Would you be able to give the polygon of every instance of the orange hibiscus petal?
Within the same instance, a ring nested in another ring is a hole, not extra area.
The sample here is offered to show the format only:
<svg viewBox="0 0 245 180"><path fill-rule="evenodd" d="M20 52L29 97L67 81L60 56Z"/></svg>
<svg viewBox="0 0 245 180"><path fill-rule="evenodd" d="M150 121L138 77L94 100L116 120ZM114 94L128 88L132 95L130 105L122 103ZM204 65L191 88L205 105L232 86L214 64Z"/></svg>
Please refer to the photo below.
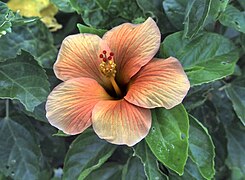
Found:
<svg viewBox="0 0 245 180"><path fill-rule="evenodd" d="M183 99L186 95L190 87L189 81L181 65L178 60L172 57L168 57L170 58L164 60L162 59L154 59L141 69L132 80L130 83L128 92L124 98L129 102L138 106L146 108L165 107L167 110L181 103Z"/></svg>
<svg viewBox="0 0 245 180"><path fill-rule="evenodd" d="M154 56L158 50L160 45L160 39L161 37L160 32L156 24L152 18L148 18L143 24L136 25L128 23L125 23L112 29L105 34L103 38L107 43L114 54L114 59L117 66L117 81L124 85L129 82L130 78L134 75L139 71L141 67L148 63Z"/></svg>
<svg viewBox="0 0 245 180"><path fill-rule="evenodd" d="M114 144L125 144L129 146L133 146L145 137L148 133L151 126L151 114L150 110L135 106L122 99L123 100L107 101L101 101L97 104L95 106L92 113L92 125L96 133L99 137L108 141Z"/></svg>
<svg viewBox="0 0 245 180"><path fill-rule="evenodd" d="M91 125L92 110L95 104L99 102L100 100L111 99L111 98L106 92L95 80L87 78L76 78L64 82L57 86L51 93L48 97L46 105L46 115L50 123L51 124L64 132L68 134L76 134L80 133L84 130Z"/></svg>
<svg viewBox="0 0 245 180"><path fill-rule="evenodd" d="M57 77L62 80L65 81L72 78L85 77L94 79L102 85L109 86L109 81L101 73L99 67L101 60L98 55L101 53L102 49L109 50L108 46L106 44L99 36L90 34L77 34L75 35L71 35L65 38L62 43L58 56L56 63L54 65L54 71Z"/></svg>

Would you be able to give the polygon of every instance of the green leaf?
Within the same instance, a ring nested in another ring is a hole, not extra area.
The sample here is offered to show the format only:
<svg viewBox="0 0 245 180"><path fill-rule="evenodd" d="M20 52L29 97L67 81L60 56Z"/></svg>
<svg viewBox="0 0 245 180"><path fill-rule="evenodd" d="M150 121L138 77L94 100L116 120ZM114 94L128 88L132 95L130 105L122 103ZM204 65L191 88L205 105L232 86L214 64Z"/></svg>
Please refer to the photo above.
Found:
<svg viewBox="0 0 245 180"><path fill-rule="evenodd" d="M67 137L72 135L66 134L62 131L61 130L57 130L59 131L51 136L54 136Z"/></svg>
<svg viewBox="0 0 245 180"><path fill-rule="evenodd" d="M87 180L117 180L121 179L122 173L122 168L123 166L117 163L105 163L98 169L94 171L88 176L84 179Z"/></svg>
<svg viewBox="0 0 245 180"><path fill-rule="evenodd" d="M122 174L122 180L146 180L146 177L144 173L144 169L143 165L138 157L131 157L128 161L126 165L124 166Z"/></svg>
<svg viewBox="0 0 245 180"><path fill-rule="evenodd" d="M100 7L101 8L106 11L107 9L108 11L108 8L111 2L111 0L96 0L96 2Z"/></svg>
<svg viewBox="0 0 245 180"><path fill-rule="evenodd" d="M212 20L215 21L217 21L217 19L223 11L225 11L226 8L229 2L229 0L212 0L211 3L209 15L210 15Z"/></svg>
<svg viewBox="0 0 245 180"><path fill-rule="evenodd" d="M233 82L228 85L226 89L225 89L228 96L231 101L232 101L233 107L237 115L245 127L245 73L243 76L239 77L233 81Z"/></svg>
<svg viewBox="0 0 245 180"><path fill-rule="evenodd" d="M193 116L189 115L190 124L189 137L189 155L190 157L197 166L200 172L204 178L208 179L212 179L215 173L214 164L214 160L215 154L214 149L214 145L210 136L207 129L196 119Z"/></svg>
<svg viewBox="0 0 245 180"><path fill-rule="evenodd" d="M122 165L115 163L105 163L98 169L97 169L90 174L84 179L87 180L92 180L90 179L97 180L118 180L122 175Z"/></svg>
<svg viewBox="0 0 245 180"><path fill-rule="evenodd" d="M16 103L16 108L17 108L24 113L29 116L34 118L34 119L38 120L42 122L48 123L48 121L46 117L46 113L45 106L46 103L44 102L35 107L33 112L27 111L23 105L21 103L17 102L16 101L17 105Z"/></svg>
<svg viewBox="0 0 245 180"><path fill-rule="evenodd" d="M217 83L213 83L213 87L214 89L212 92L212 102L217 112L217 116L218 120L224 124L231 124L234 119L235 115L236 116L232 107L232 103L231 102L226 94L225 89L225 87L227 86L220 82L215 82ZM216 87L214 86L217 85Z"/></svg>
<svg viewBox="0 0 245 180"><path fill-rule="evenodd" d="M203 84L203 85L192 87L188 92L187 96L185 98L184 105L187 111L189 112L203 105L208 98L208 94L212 91L212 85L210 84Z"/></svg>
<svg viewBox="0 0 245 180"><path fill-rule="evenodd" d="M78 14L81 14L82 17L84 22L88 25L92 27L109 29L124 22L128 22L134 19L144 16L143 12L141 10L138 6L135 0L130 0L126 1L122 0L111 0L109 4L109 0L104 1L100 0L95 1L85 0L70 0L71 4Z"/></svg>
<svg viewBox="0 0 245 180"><path fill-rule="evenodd" d="M184 23L183 25L185 15L185 11L188 0L167 0L163 1L163 6L164 10L172 25L174 25L177 29L182 30L184 27Z"/></svg>
<svg viewBox="0 0 245 180"><path fill-rule="evenodd" d="M107 30L102 29L98 29L91 27L86 26L78 23L77 26L79 30L80 33L86 33L95 34L101 37L105 34Z"/></svg>
<svg viewBox="0 0 245 180"><path fill-rule="evenodd" d="M145 174L146 175L148 180L158 180L156 179L162 180L166 180L168 179L167 176L162 173L159 169L157 160L154 155L151 151L148 146L145 142L146 141L141 141L143 142L138 143L134 148L135 153L137 157L139 157L144 166L144 170Z"/></svg>
<svg viewBox="0 0 245 180"><path fill-rule="evenodd" d="M181 176L177 176L176 174L170 173L169 178L171 180L204 180L204 179L200 173L196 164L189 158L188 159L185 166L184 174Z"/></svg>
<svg viewBox="0 0 245 180"><path fill-rule="evenodd" d="M63 175L64 179L83 179L87 176L94 170L100 167L112 154L116 148L116 146L110 144L105 141L98 138L96 134L94 134L92 130L88 129L76 138L71 145L71 146L66 156L64 164L64 173Z"/></svg>
<svg viewBox="0 0 245 180"><path fill-rule="evenodd" d="M52 67L52 65L56 58L57 49L54 47L53 43L53 39L52 35L46 27L40 20L28 23L21 26L13 26L12 29L12 33L9 33L4 36L0 38L0 62L7 60L5 59L15 58L19 53L20 55L22 49L30 53L39 63L41 65L48 68Z"/></svg>
<svg viewBox="0 0 245 180"><path fill-rule="evenodd" d="M183 36L188 38L192 38L193 37L204 27L207 17L208 17L211 5L211 0L190 0L192 1L188 1L188 2L185 15L184 24L184 29Z"/></svg>
<svg viewBox="0 0 245 180"><path fill-rule="evenodd" d="M211 0L211 2L206 0L205 1L201 0L187 1L189 0L164 0L163 2L163 6L166 13L170 21L176 28L180 30L184 29L184 24L187 32L189 30L190 35L193 36L198 33L199 30L203 29L203 27L207 24L216 20L220 13L224 11L229 1L230 0Z"/></svg>
<svg viewBox="0 0 245 180"><path fill-rule="evenodd" d="M74 12L75 10L73 9L69 0L51 0L52 3L61 11L68 13Z"/></svg>
<svg viewBox="0 0 245 180"><path fill-rule="evenodd" d="M235 173L238 177L243 174L245 174L245 163L244 165L245 159L244 153L245 151L245 143L244 138L245 140L245 135L244 130L245 132L245 127L243 126L239 123L233 123L232 125L225 128L227 135L228 142L227 146L228 152L228 156L226 162L226 163L228 166L233 172L233 173L235 177Z"/></svg>
<svg viewBox="0 0 245 180"><path fill-rule="evenodd" d="M33 137L29 130L24 127L20 124L8 118L0 119L0 172L4 173L5 176L10 176L14 179L38 179L40 171L39 162L40 150Z"/></svg>
<svg viewBox="0 0 245 180"><path fill-rule="evenodd" d="M161 51L161 56L168 57L173 56L179 59L185 70L192 86L210 82L224 77L232 74L234 70L237 59L238 60L239 56L236 48L231 41L218 34L212 33L207 32L202 34L191 40L182 38L182 32L177 32L165 38L162 44Z"/></svg>
<svg viewBox="0 0 245 180"><path fill-rule="evenodd" d="M169 21L166 15L163 10L162 5L163 0L150 0L152 1L146 0L136 0L139 6L143 11L145 16L147 17L149 16L155 19L156 19L157 25L158 25L161 32L161 33L165 34L166 33L172 32L174 31L174 27L173 26Z"/></svg>
<svg viewBox="0 0 245 180"><path fill-rule="evenodd" d="M66 141L68 140L65 138L51 136L58 130L52 126L50 126L50 124L45 123L39 124L41 123L34 123L35 127L34 131L35 135L37 135L38 142L40 143L40 147L43 155L41 158L45 159L43 160L47 165L46 169L45 169L41 167L41 170L44 171L46 170L52 173L54 169L52 169L58 167L62 164L63 166L66 152L67 152L68 146L71 143ZM12 114L11 117L12 119Z"/></svg>
<svg viewBox="0 0 245 180"><path fill-rule="evenodd" d="M63 166L65 156L67 152L68 146L71 143L69 142L68 142L66 138L57 137L51 136L58 130L49 124L45 123L40 124L34 123L38 125L36 125L35 134L37 134L43 156L46 163L47 164L48 162L48 165L46 165L47 170L53 172L54 168L58 167L62 164ZM45 170L43 167L41 170ZM51 167L49 165L50 163Z"/></svg>
<svg viewBox="0 0 245 180"><path fill-rule="evenodd" d="M228 5L224 12L220 15L219 20L220 23L225 26L231 27L237 30L238 31L245 33L245 11L242 12L238 10L238 9L231 5Z"/></svg>
<svg viewBox="0 0 245 180"><path fill-rule="evenodd" d="M181 175L183 174L185 164L187 159L188 153L188 139L189 123L188 116L185 109L183 105L179 105L169 110L163 108L159 108L152 110L152 126L148 135L146 138L146 141L153 153L157 158L161 162L166 166Z"/></svg>
<svg viewBox="0 0 245 180"><path fill-rule="evenodd" d="M47 81L47 77L44 71L33 58L27 53L23 51L21 55L14 59L10 59L0 63L0 98L7 99L18 99L25 107L29 111L33 111L35 107L45 101L48 95L49 91L49 82Z"/></svg>

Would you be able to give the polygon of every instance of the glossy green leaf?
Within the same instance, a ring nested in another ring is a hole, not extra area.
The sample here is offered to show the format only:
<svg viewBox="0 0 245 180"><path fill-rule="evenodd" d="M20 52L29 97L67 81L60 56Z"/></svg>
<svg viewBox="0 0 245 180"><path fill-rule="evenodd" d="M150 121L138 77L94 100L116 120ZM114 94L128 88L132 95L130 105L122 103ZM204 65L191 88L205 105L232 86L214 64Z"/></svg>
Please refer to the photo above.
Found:
<svg viewBox="0 0 245 180"><path fill-rule="evenodd" d="M43 123L40 125L42 126L38 125L35 130L35 134L37 134L37 138L40 144L40 146L43 156L45 166L47 170L53 172L53 168L54 168L60 167L61 163L63 166L65 155L66 153L68 148L67 145L71 143L69 143L67 138L59 137L57 137L51 136L58 130L52 126L49 125L51 124ZM42 171L45 170L42 166L41 169Z"/></svg>
<svg viewBox="0 0 245 180"><path fill-rule="evenodd" d="M102 10L104 9L100 9L98 4L94 1L90 1L86 0L87 1L81 0L72 0L70 1L72 6L76 11L79 15L80 13L84 21L87 25L97 27L95 28L101 27L103 26L103 22L109 22L109 17L107 13Z"/></svg>
<svg viewBox="0 0 245 180"><path fill-rule="evenodd" d="M175 28L174 27L169 21L166 15L163 10L162 5L163 0L150 0L152 1L146 0L136 0L139 6L143 11L146 17L150 17L149 16L155 19L156 19L157 25L158 25L161 32L162 33L164 34L169 32L173 32Z"/></svg>
<svg viewBox="0 0 245 180"><path fill-rule="evenodd" d="M190 0L192 1L188 1L185 15L184 24L184 30L183 35L184 37L191 38L195 36L204 26L206 21L209 14L210 9L211 5L211 0Z"/></svg>
<svg viewBox="0 0 245 180"><path fill-rule="evenodd" d="M38 179L40 171L39 164L40 150L34 139L34 137L29 130L20 124L16 122L9 118L0 119L0 170L5 176L9 176L15 179Z"/></svg>
<svg viewBox="0 0 245 180"><path fill-rule="evenodd" d="M77 26L79 30L80 33L86 33L95 34L101 37L105 34L107 30L102 29L98 29L91 27L86 26L81 24L77 24Z"/></svg>
<svg viewBox="0 0 245 180"><path fill-rule="evenodd" d="M48 121L46 117L45 102L42 103L35 107L33 112L27 111L24 106L20 103L16 104L16 108L17 108L24 113L29 116L32 117L37 120L43 122L48 123Z"/></svg>
<svg viewBox="0 0 245 180"><path fill-rule="evenodd" d="M156 179L162 180L166 180L168 179L166 175L163 174L160 170L158 166L158 164L157 160L154 155L149 148L145 141L141 141L143 142L138 143L134 148L135 153L137 157L139 157L144 166L144 170L145 174L146 175L148 180L158 180Z"/></svg>
<svg viewBox="0 0 245 180"><path fill-rule="evenodd" d="M237 115L245 127L245 73L243 76L239 77L232 82L232 83L228 85L226 89L225 89L228 96L232 102L233 106L234 109Z"/></svg>
<svg viewBox="0 0 245 180"><path fill-rule="evenodd" d="M111 0L96 0L96 2L99 6L101 8L106 11L107 9L108 11L108 8L111 2Z"/></svg>
<svg viewBox="0 0 245 180"><path fill-rule="evenodd" d="M228 151L228 155L226 163L231 170L234 171L235 171L236 174L245 174L245 163L244 165L245 159L244 153L245 151L245 140L244 142L245 137L244 130L245 132L245 127L243 126L239 123L234 123L233 125L226 127L226 131L228 142L227 147Z"/></svg>
<svg viewBox="0 0 245 180"><path fill-rule="evenodd" d="M189 158L188 159L185 166L184 174L181 176L179 176L176 174L171 173L169 176L169 179L172 180L205 180L200 173L198 168L196 164Z"/></svg>
<svg viewBox="0 0 245 180"><path fill-rule="evenodd" d="M7 60L5 59L15 58L19 53L20 55L21 50L24 50L30 53L39 63L39 64L49 68L53 66L52 65L56 58L57 49L54 47L53 42L53 38L51 34L44 24L40 21L38 20L33 22L32 22L19 26L13 26L12 29L12 33L8 33L4 36L0 38L0 62Z"/></svg>
<svg viewBox="0 0 245 180"><path fill-rule="evenodd" d="M105 163L98 169L92 172L89 176L84 179L87 180L117 180L121 179L122 175L122 170L123 166L117 163Z"/></svg>
<svg viewBox="0 0 245 180"><path fill-rule="evenodd" d="M44 71L33 58L33 57L26 52L22 51L21 55L20 55L14 59L9 59L3 62L0 62L0 98L9 99L18 99L25 107L29 111L33 111L35 107L45 101L48 95L49 91L49 82L47 81L47 77Z"/></svg>
<svg viewBox="0 0 245 180"><path fill-rule="evenodd" d="M216 21L222 12L225 11L226 8L229 2L229 0L212 0L211 3L209 15L210 15L213 21Z"/></svg>
<svg viewBox="0 0 245 180"><path fill-rule="evenodd" d="M242 12L240 11L235 7L231 5L228 5L224 12L220 15L219 20L219 22L225 26L231 27L237 30L238 31L245 33L245 11Z"/></svg>
<svg viewBox="0 0 245 180"><path fill-rule="evenodd" d="M203 85L192 87L188 92L187 96L185 98L184 105L187 111L190 112L190 111L195 109L203 105L208 98L208 95L209 93L212 89L212 85L210 84L203 84Z"/></svg>
<svg viewBox="0 0 245 180"><path fill-rule="evenodd" d="M161 162L166 166L181 175L183 174L185 164L187 159L188 153L188 139L189 123L188 116L185 109L183 105L179 105L169 110L163 108L159 108L152 110L152 126L148 135L146 138L146 141L153 153L157 158Z"/></svg>
<svg viewBox="0 0 245 180"><path fill-rule="evenodd" d="M182 30L183 30L184 26L183 21L184 23L185 11L188 0L166 0L164 1L163 2L163 7L166 14L170 21L177 29Z"/></svg>
<svg viewBox="0 0 245 180"><path fill-rule="evenodd" d="M74 12L75 10L73 9L69 0L51 0L52 3L61 11L68 13Z"/></svg>
<svg viewBox="0 0 245 180"><path fill-rule="evenodd" d="M231 124L235 116L236 116L232 107L232 104L227 95L226 96L225 88L222 89L222 87L227 87L219 82L215 82L217 83L213 83L213 88L215 89L212 93L212 102L214 105L216 111L217 109L217 117L221 123L226 124L226 125ZM216 87L214 86L217 85Z"/></svg>
<svg viewBox="0 0 245 180"><path fill-rule="evenodd" d="M141 10L138 6L135 0L130 0L126 1L122 0L111 0L109 4L110 5L105 5L108 4L108 0L104 1L100 0L95 1L87 0L70 0L71 4L78 14L81 14L82 17L84 22L88 25L92 27L109 29L124 22L129 22L133 20L134 19L144 16L143 12Z"/></svg>
<svg viewBox="0 0 245 180"><path fill-rule="evenodd" d="M64 166L64 173L63 175L64 179L83 179L87 176L94 170L100 167L112 154L116 148L116 146L110 144L103 140L99 139L95 133L90 129L88 129L76 138L71 145L69 150L66 156Z"/></svg>
<svg viewBox="0 0 245 180"><path fill-rule="evenodd" d="M208 179L212 179L215 173L214 164L214 160L215 154L214 149L214 145L210 136L207 129L199 122L193 116L189 115L190 124L189 137L189 155L192 160L197 166L200 172L204 178Z"/></svg>
<svg viewBox="0 0 245 180"><path fill-rule="evenodd" d="M122 178L120 179L125 180L145 180L147 179L144 173L144 169L143 165L138 157L131 157L128 161L126 165L124 166L122 174Z"/></svg>
<svg viewBox="0 0 245 180"><path fill-rule="evenodd" d="M183 36L182 32L178 32L168 36L163 42L161 49L161 56L168 57L173 56L179 59L185 70L187 74L192 86L198 85L216 80L232 74L234 70L237 59L238 60L239 56L236 48L231 41L218 34L206 32L202 34L191 40L181 38Z"/></svg>
<svg viewBox="0 0 245 180"><path fill-rule="evenodd" d="M186 0L164 0L163 3L164 10L166 13L170 21L176 28L180 30L184 29L184 24L186 29L185 28L187 35L188 33L192 36L194 36L200 30L207 24L216 20L220 13L224 11L229 1L230 0L213 0L209 1L201 0L190 1Z"/></svg>

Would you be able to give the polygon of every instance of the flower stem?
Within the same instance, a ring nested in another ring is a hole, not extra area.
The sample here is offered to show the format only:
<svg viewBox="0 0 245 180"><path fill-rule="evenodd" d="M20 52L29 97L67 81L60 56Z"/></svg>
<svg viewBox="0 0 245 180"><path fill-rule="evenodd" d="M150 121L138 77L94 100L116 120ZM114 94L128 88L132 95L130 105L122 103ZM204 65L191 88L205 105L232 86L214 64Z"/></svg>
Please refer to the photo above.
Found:
<svg viewBox="0 0 245 180"><path fill-rule="evenodd" d="M122 95L121 91L114 78L115 77L110 77L110 80L113 87L117 95L121 97Z"/></svg>

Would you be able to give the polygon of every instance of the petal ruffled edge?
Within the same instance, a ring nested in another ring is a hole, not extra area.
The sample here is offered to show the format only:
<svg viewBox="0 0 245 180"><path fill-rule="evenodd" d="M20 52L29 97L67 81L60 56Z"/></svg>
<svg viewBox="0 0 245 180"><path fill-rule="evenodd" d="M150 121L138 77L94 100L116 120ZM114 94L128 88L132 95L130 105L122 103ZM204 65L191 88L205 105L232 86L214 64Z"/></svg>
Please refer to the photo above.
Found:
<svg viewBox="0 0 245 180"><path fill-rule="evenodd" d="M190 88L190 84L188 79L180 63L175 57L170 57L164 60L162 59L154 59L145 66L134 76L129 85L128 91L124 99L131 103L141 107L147 108L164 107L167 109L169 109L181 103Z"/></svg>
<svg viewBox="0 0 245 180"><path fill-rule="evenodd" d="M94 130L99 137L106 140L111 143L120 145L125 144L129 146L133 146L144 138L148 133L151 126L151 113L149 109L141 108L129 103L123 99L122 100L106 101L101 101L97 104L95 106L92 113L92 125Z"/></svg>
<svg viewBox="0 0 245 180"><path fill-rule="evenodd" d="M107 93L95 80L87 78L75 78L70 80L66 81L55 87L48 97L46 105L46 116L50 124L61 130L67 134L71 134L72 135L77 134L82 132L91 125L92 109L94 108L95 104L102 100L108 99L112 99Z"/></svg>

